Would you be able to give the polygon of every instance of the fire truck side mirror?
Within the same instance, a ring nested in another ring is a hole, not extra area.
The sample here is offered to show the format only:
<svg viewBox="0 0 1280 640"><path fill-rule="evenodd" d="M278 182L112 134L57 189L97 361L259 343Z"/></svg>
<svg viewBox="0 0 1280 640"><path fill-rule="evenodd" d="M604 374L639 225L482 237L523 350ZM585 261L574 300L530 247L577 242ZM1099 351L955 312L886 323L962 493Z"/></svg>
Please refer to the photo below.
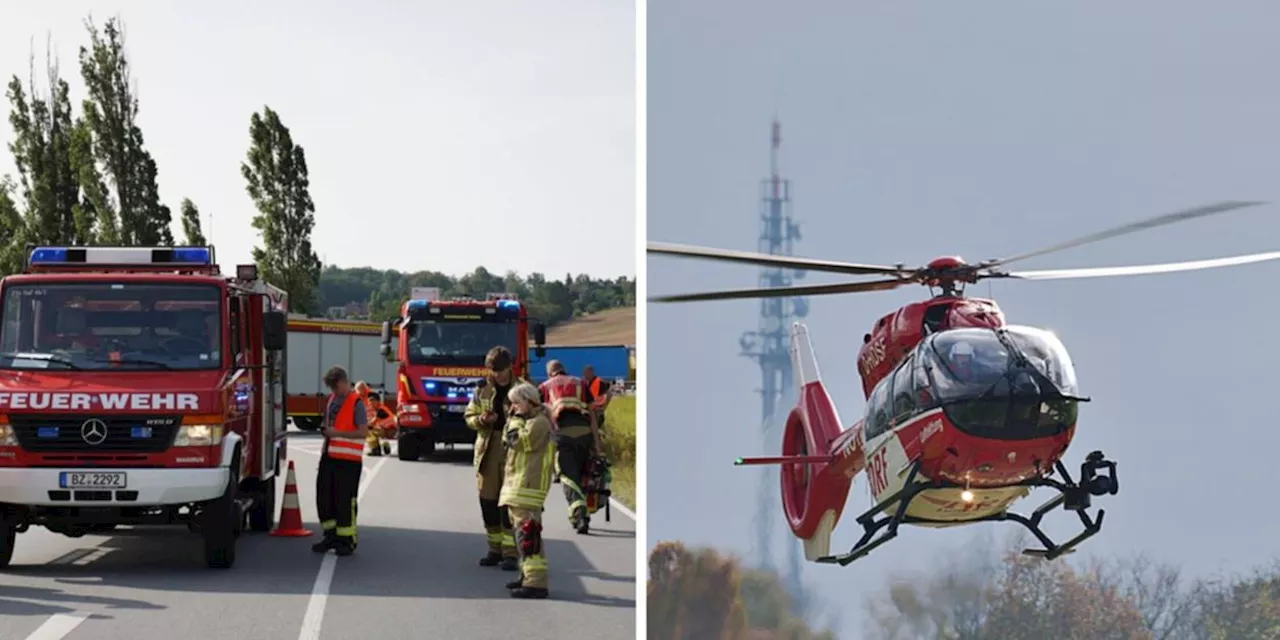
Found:
<svg viewBox="0 0 1280 640"><path fill-rule="evenodd" d="M538 355L540 356L544 354L541 348L546 342L546 326L539 322L534 324L533 329L535 346L536 344L539 349Z"/></svg>
<svg viewBox="0 0 1280 640"><path fill-rule="evenodd" d="M268 311L263 313L263 344L265 349L269 351L284 351L287 340L287 318L285 313L277 311Z"/></svg>

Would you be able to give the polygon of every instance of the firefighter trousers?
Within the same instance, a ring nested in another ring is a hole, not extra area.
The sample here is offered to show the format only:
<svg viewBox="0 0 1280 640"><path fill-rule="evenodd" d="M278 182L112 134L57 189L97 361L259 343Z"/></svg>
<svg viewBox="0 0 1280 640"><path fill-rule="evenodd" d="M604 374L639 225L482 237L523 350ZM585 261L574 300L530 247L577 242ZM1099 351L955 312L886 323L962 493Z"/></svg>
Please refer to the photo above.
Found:
<svg viewBox="0 0 1280 640"><path fill-rule="evenodd" d="M586 497L583 488L583 471L594 450L594 443L591 434L577 436L557 435L557 460L561 483L568 506L568 516L571 522L576 525L575 512L581 508L581 517L586 517Z"/></svg>
<svg viewBox="0 0 1280 640"><path fill-rule="evenodd" d="M541 523L540 512L525 508L509 507L511 518L519 539L517 544L519 551L522 587L546 589L548 564L545 552L545 546L541 534ZM536 526L530 527L527 523L531 523Z"/></svg>
<svg viewBox="0 0 1280 640"><path fill-rule="evenodd" d="M505 558L517 558L514 532L508 508L498 505L503 480L506 452L501 442L491 439L487 446L487 450L481 460L480 469L481 480L479 494L480 507L490 556L501 556Z"/></svg>
<svg viewBox="0 0 1280 640"><path fill-rule="evenodd" d="M325 456L320 459L317 475L316 500L317 510L323 532L354 543L356 539L357 498L363 467L362 462L336 459Z"/></svg>

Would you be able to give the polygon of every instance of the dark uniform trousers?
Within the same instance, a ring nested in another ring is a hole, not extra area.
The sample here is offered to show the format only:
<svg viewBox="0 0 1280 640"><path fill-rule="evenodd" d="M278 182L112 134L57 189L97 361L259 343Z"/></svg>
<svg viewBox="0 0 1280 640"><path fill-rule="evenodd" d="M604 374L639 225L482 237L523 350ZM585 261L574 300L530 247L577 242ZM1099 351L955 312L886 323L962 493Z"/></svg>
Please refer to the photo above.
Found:
<svg viewBox="0 0 1280 640"><path fill-rule="evenodd" d="M357 497L363 469L362 462L330 458L326 455L322 457L318 465L316 495L317 499L317 510L323 532L327 535L335 535L340 538L349 538L353 543L356 539Z"/></svg>
<svg viewBox="0 0 1280 640"><path fill-rule="evenodd" d="M583 471L594 450L594 442L590 432L589 419L581 414L566 412L558 421L558 431L556 437L557 459L561 482L568 507L569 518L573 520L575 511L581 507L584 517L586 510L586 497L582 488L583 478Z"/></svg>

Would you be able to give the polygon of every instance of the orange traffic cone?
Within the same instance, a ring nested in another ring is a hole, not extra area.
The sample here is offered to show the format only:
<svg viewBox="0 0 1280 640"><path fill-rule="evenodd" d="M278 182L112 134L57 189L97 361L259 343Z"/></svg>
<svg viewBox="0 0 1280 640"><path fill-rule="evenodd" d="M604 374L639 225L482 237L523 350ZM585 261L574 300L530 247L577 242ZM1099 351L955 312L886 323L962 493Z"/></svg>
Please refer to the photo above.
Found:
<svg viewBox="0 0 1280 640"><path fill-rule="evenodd" d="M288 466L286 485L284 492L282 509L277 527L269 533L270 536L285 537L307 537L314 533L303 526L301 512L298 500L294 464L291 459Z"/></svg>

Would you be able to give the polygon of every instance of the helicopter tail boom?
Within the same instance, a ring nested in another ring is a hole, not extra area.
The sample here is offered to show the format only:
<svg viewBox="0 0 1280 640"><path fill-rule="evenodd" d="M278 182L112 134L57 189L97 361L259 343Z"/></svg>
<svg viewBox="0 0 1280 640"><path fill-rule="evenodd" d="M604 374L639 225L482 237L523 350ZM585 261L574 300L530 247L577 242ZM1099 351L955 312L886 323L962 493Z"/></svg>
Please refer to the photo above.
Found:
<svg viewBox="0 0 1280 640"><path fill-rule="evenodd" d="M806 327L798 322L791 328L790 351L797 387L797 403L788 416L784 430L781 456L744 459L739 464L783 464L780 474L783 510L793 534L802 541L807 559L812 561L829 554L830 536L840 517L854 477L864 465L859 426L844 432L833 402L821 381L816 359Z"/></svg>

